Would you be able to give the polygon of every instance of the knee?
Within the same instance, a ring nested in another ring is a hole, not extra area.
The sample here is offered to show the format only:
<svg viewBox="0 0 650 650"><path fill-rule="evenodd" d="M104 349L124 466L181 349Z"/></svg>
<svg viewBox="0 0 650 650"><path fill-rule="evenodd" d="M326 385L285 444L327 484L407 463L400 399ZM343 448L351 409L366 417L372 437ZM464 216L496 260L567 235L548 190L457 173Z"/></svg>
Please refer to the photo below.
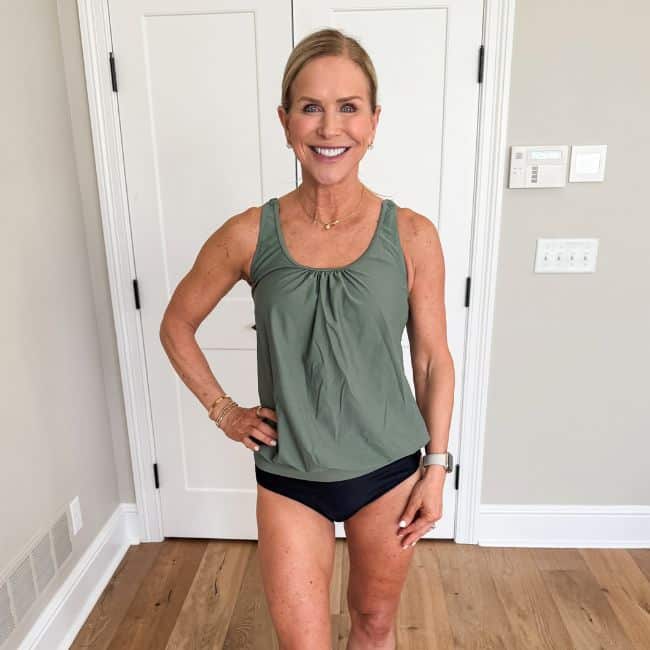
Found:
<svg viewBox="0 0 650 650"><path fill-rule="evenodd" d="M360 633L370 641L377 643L383 642L390 638L394 630L395 616L394 610L390 609L374 609L371 611L359 611L351 608L350 611L351 622L357 633Z"/></svg>

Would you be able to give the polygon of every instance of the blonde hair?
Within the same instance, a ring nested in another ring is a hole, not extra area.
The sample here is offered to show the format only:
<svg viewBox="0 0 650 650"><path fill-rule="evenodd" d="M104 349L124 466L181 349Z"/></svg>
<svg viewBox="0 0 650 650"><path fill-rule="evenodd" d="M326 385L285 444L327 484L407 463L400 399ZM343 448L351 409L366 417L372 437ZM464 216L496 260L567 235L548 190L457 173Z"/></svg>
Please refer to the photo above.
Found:
<svg viewBox="0 0 650 650"><path fill-rule="evenodd" d="M326 28L311 33L302 39L292 50L285 66L282 81L282 93L281 102L285 111L289 112L292 100L291 95L291 87L300 70L310 61L320 56L342 56L348 58L359 66L368 80L370 103L373 114L377 104L377 80L375 68L367 52L356 39L334 28Z"/></svg>

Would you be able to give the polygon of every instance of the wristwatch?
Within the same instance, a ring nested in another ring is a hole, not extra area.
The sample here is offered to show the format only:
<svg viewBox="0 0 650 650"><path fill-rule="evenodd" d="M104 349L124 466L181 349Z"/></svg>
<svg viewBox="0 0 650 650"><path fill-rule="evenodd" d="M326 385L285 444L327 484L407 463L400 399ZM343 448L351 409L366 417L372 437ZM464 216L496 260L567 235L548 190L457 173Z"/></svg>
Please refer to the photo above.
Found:
<svg viewBox="0 0 650 650"><path fill-rule="evenodd" d="M423 467L434 464L438 464L444 466L447 473L453 472L453 456L449 451L441 453L437 453L425 454L423 458Z"/></svg>

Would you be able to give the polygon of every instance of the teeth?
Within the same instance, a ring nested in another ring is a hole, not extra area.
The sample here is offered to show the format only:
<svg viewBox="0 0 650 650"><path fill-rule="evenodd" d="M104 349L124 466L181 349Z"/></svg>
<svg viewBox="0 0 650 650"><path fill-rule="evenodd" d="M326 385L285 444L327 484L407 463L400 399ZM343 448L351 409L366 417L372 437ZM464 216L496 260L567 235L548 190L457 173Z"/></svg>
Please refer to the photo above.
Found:
<svg viewBox="0 0 650 650"><path fill-rule="evenodd" d="M330 157L334 157L342 153L347 150L347 147L335 148L328 148L312 147L316 152L322 155Z"/></svg>

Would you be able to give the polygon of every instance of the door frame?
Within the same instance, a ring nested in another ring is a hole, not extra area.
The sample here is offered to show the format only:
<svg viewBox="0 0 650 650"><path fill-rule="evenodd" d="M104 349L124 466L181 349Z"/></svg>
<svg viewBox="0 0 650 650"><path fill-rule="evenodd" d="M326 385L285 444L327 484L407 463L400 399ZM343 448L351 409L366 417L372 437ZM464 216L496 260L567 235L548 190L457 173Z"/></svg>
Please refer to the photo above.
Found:
<svg viewBox="0 0 650 650"><path fill-rule="evenodd" d="M479 539L480 505L491 346L506 158L506 146L515 0L484 0L483 24L484 78L479 91L478 134L470 266L471 284L466 335L465 367L457 373L463 380L461 410L461 435L459 457L455 462L460 465L455 532L455 542L477 544ZM104 239L133 475L140 542L161 541L163 537L160 498L154 483L155 444L147 382L142 324L134 303L135 262L130 228L117 97L112 89L109 54L112 50L107 0L77 0L89 108ZM119 59L116 64L119 85Z"/></svg>

